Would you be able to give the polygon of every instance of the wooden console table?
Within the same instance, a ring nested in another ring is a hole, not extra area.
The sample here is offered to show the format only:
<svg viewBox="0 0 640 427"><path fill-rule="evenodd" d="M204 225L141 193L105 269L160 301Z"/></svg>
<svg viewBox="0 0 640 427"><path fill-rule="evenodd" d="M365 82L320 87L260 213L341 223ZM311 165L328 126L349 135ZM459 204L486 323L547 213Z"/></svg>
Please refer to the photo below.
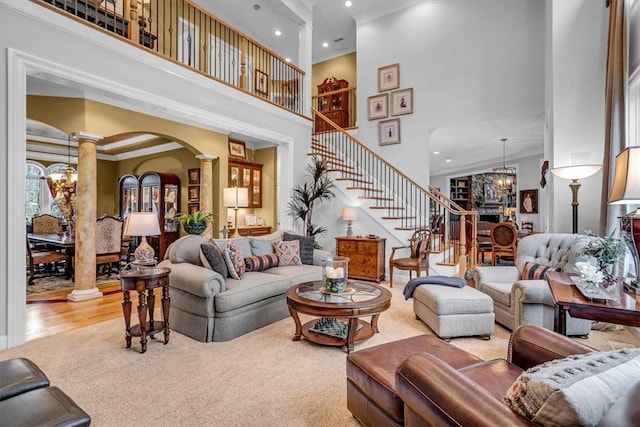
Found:
<svg viewBox="0 0 640 427"><path fill-rule="evenodd" d="M609 301L590 300L584 297L571 280L569 274L560 272L548 272L547 279L555 305L554 331L566 336L566 314L569 313L573 317L631 326L640 327L640 304L638 298L625 293L620 280L610 286L620 297L615 300Z"/></svg>
<svg viewBox="0 0 640 427"><path fill-rule="evenodd" d="M141 336L141 353L146 353L148 334L152 339L156 333L163 332L165 346L169 341L169 313L170 309L169 284L169 278L170 268L154 267L128 270L120 272L119 276L123 293L123 301L122 306L126 329L125 339L127 348L131 347L131 336ZM131 302L129 292L133 290L138 291L138 312L139 324L132 327L130 323L131 315ZM155 297L154 289L162 286L162 322L154 320ZM147 322L147 311L149 318Z"/></svg>

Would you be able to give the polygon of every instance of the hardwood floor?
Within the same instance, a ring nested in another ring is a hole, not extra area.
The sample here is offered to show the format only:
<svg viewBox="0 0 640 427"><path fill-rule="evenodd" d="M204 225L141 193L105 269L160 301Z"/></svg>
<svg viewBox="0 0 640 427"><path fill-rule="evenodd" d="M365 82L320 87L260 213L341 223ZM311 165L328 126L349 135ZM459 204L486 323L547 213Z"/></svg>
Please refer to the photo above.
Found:
<svg viewBox="0 0 640 427"><path fill-rule="evenodd" d="M50 292L27 297L26 318L26 341L51 335L115 318L122 317L122 295L119 281L98 286L105 295L101 298L78 302L68 302L66 298L70 290L63 290Z"/></svg>

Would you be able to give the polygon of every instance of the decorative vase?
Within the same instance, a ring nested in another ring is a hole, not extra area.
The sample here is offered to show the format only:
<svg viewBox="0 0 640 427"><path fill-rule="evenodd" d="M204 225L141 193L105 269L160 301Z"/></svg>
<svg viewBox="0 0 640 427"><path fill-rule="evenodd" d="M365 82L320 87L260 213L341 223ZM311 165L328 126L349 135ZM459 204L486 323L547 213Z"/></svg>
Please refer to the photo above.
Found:
<svg viewBox="0 0 640 427"><path fill-rule="evenodd" d="M183 223L183 227L186 233L191 234L199 235L205 231L207 227L207 223L205 222L198 222L194 223Z"/></svg>
<svg viewBox="0 0 640 427"><path fill-rule="evenodd" d="M337 293L346 292L348 288L348 266L349 258L345 257L336 257L332 259L323 260L323 267L322 271L323 277L323 286L325 291L333 293Z"/></svg>

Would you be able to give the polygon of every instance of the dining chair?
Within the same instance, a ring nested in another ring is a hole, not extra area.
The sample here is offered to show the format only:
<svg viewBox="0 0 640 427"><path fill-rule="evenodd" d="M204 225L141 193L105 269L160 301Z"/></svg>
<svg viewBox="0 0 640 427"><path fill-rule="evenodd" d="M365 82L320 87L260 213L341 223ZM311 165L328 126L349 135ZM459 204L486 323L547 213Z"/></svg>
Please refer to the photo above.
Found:
<svg viewBox="0 0 640 427"><path fill-rule="evenodd" d="M393 247L391 253L389 261L390 279L390 287L393 287L393 269L396 268L402 270L409 270L410 280L412 277L412 272L415 271L418 278L424 270L428 276L429 270L429 253L431 245L431 233L429 228L419 228L414 231L409 241L409 245ZM409 257L395 258L396 251L402 249L409 249Z"/></svg>
<svg viewBox="0 0 640 427"><path fill-rule="evenodd" d="M56 217L49 214L42 214L32 218L32 229L34 234L56 234L60 229L60 219Z"/></svg>
<svg viewBox="0 0 640 427"><path fill-rule="evenodd" d="M512 222L502 222L497 224L496 224L491 228L490 235L492 246L492 265L496 265L499 257L511 257L515 260L517 253L517 240L518 238L517 231Z"/></svg>
<svg viewBox="0 0 640 427"><path fill-rule="evenodd" d="M121 260L123 221L118 218L110 216L105 216L97 220L96 227L96 263L98 267L106 264L106 273L109 277L113 268L118 273Z"/></svg>
<svg viewBox="0 0 640 427"><path fill-rule="evenodd" d="M492 244L490 236L490 230L496 224L491 222L485 221L477 221L477 254L478 258L476 262L480 261L483 265L485 261L485 255L492 252Z"/></svg>
<svg viewBox="0 0 640 427"><path fill-rule="evenodd" d="M58 275L64 274L64 269L60 271L59 267L62 263L67 262L67 254L53 250L49 250L33 251L27 236L26 243L27 250L26 255L26 262L29 272L28 284L33 285L37 274L42 277Z"/></svg>

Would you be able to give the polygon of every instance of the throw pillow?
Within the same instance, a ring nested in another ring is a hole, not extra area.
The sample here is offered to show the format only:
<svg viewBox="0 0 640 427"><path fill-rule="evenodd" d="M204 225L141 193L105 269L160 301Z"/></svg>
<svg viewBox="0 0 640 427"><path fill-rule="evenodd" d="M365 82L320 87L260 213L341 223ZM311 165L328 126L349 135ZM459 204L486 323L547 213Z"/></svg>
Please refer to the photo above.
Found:
<svg viewBox="0 0 640 427"><path fill-rule="evenodd" d="M538 425L549 426L584 425L596 425L613 403L621 396L627 393L637 381L640 368L640 348L603 352L596 352L570 356L566 358L551 361L529 369L520 375L502 400L515 411Z"/></svg>
<svg viewBox="0 0 640 427"><path fill-rule="evenodd" d="M202 262L205 267L217 272L224 278L228 277L228 270L226 262L218 246L212 243L205 243L200 245L201 251L200 253Z"/></svg>
<svg viewBox="0 0 640 427"><path fill-rule="evenodd" d="M274 251L278 259L278 266L289 266L302 265L300 254L300 242L297 240L290 241L280 241L273 244Z"/></svg>
<svg viewBox="0 0 640 427"><path fill-rule="evenodd" d="M526 262L522 272L521 280L545 280L545 276L546 272L561 271L563 270L559 268L550 267L530 262Z"/></svg>
<svg viewBox="0 0 640 427"><path fill-rule="evenodd" d="M262 271L274 267L278 266L278 258L275 253L271 253L266 255L254 256L246 258L245 259L246 272L253 271Z"/></svg>
<svg viewBox="0 0 640 427"><path fill-rule="evenodd" d="M245 268L244 259L241 252L239 248L235 243L236 242L231 241L224 246L223 251L224 256L229 272L229 276L234 279L238 279L239 280L243 278L245 272Z"/></svg>
<svg viewBox="0 0 640 427"><path fill-rule="evenodd" d="M411 258L417 258L420 252L424 250L428 250L429 246L429 241L427 240L417 240L412 243L411 248Z"/></svg>
<svg viewBox="0 0 640 427"><path fill-rule="evenodd" d="M293 234L285 232L283 236L283 241L291 241L298 240L300 243L300 256L302 264L313 265L313 255L315 244L315 238L312 236L305 236Z"/></svg>

